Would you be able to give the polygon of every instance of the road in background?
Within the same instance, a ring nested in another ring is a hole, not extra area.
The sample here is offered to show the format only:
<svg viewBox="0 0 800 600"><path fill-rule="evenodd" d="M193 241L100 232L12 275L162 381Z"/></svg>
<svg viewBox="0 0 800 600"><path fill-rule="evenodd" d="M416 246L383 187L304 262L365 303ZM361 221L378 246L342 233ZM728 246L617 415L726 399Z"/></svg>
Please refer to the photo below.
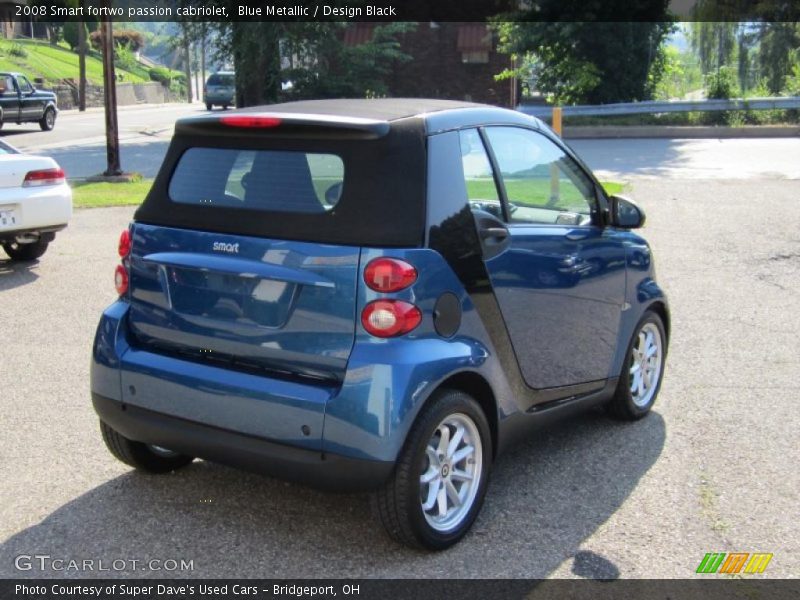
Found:
<svg viewBox="0 0 800 600"><path fill-rule="evenodd" d="M769 139L581 139L567 141L602 179L625 180L640 177L678 179L755 179L800 179L800 138L773 138ZM102 109L91 109L85 113L64 110L59 116L54 131L42 133L36 125L7 125L0 133L4 140L27 152L51 156L63 166L69 178L82 178L100 173L106 168L104 115ZM154 177L163 159L176 119L186 116L208 114L202 104L140 105L120 108L119 113L122 166L124 170L140 172L147 177Z"/></svg>
<svg viewBox="0 0 800 600"><path fill-rule="evenodd" d="M800 138L740 138L718 139L588 139L566 140L601 179L620 180L635 178L678 179L800 179Z"/></svg>
<svg viewBox="0 0 800 600"><path fill-rule="evenodd" d="M2 139L23 151L52 157L63 167L69 179L84 178L102 173L106 168L106 146L104 112L102 108L92 108L83 113L74 110L61 112L52 131L43 133L36 124L7 124L0 133ZM208 114L203 104L173 103L161 105L139 105L120 107L118 111L122 169L126 171L139 172L148 177L154 177L165 153L177 119L186 116Z"/></svg>

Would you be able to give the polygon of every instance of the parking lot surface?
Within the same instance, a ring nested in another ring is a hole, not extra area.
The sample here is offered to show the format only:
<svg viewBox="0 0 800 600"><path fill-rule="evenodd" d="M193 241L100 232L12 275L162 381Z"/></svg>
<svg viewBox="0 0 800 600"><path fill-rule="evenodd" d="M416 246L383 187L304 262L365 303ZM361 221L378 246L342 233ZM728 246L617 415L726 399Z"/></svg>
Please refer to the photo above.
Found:
<svg viewBox="0 0 800 600"><path fill-rule="evenodd" d="M200 461L177 473L161 476L142 475L113 460L103 446L89 397L88 376L91 343L100 311L114 299L113 279L118 235L132 217L131 208L80 210L38 264L12 265L0 251L0 541L0 577L96 576L295 577L575 577L626 578L691 577L706 552L770 552L775 555L763 577L795 577L800 569L798 398L800 315L800 180L753 180L725 181L636 179L630 194L648 211L647 237L653 245L659 279L669 294L674 315L665 382L653 413L637 424L620 424L596 411L551 427L501 457L495 465L484 511L465 540L444 554L415 552L391 543L371 516L367 496L327 494ZM149 570L140 563L112 572L15 569L16 556L43 555L68 560L191 560L192 571Z"/></svg>

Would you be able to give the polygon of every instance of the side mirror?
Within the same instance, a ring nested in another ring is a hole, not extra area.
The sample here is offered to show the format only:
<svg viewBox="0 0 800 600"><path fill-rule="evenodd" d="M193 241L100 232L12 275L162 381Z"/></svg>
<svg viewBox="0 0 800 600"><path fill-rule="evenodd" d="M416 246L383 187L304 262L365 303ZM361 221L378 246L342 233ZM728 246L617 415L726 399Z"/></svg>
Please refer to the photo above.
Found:
<svg viewBox="0 0 800 600"><path fill-rule="evenodd" d="M610 224L613 226L626 229L633 229L642 227L645 224L646 216L643 209L637 205L634 201L624 196L616 195L610 196Z"/></svg>

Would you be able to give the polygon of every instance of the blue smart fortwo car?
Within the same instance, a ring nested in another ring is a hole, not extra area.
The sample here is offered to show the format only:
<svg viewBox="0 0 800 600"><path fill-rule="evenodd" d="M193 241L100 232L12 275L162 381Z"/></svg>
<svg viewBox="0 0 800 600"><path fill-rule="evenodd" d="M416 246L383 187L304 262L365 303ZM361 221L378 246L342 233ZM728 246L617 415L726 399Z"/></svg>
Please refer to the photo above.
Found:
<svg viewBox="0 0 800 600"><path fill-rule="evenodd" d="M618 418L637 420L651 411L663 377L669 332L669 307L656 281L648 243L632 231L644 223L643 211L626 198L607 195L585 165L542 122L513 111L468 103L433 100L384 99L297 102L180 120L160 173L129 228L121 234L115 284L120 298L102 314L94 343L91 376L92 399L106 444L114 457L150 473L174 470L199 457L335 490L371 490L380 520L394 539L435 550L454 544L467 532L481 508L493 460L512 442L556 416L602 403Z"/></svg>

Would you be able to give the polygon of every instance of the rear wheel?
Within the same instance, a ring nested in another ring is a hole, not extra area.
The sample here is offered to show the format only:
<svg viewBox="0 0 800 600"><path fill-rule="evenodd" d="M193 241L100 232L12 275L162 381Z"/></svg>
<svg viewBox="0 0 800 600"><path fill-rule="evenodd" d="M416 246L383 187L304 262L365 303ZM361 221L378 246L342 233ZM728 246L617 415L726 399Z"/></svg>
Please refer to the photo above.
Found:
<svg viewBox="0 0 800 600"><path fill-rule="evenodd" d="M20 262L36 260L44 254L48 247L48 242L41 239L33 243L27 243L23 244L15 241L3 244L3 248L12 261L16 261Z"/></svg>
<svg viewBox="0 0 800 600"><path fill-rule="evenodd" d="M444 549L456 543L466 534L480 511L486 490L492 457L492 443L488 422L481 408L473 398L460 391L444 390L425 408L410 432L397 463L393 476L382 488L373 494L373 504L383 525L391 537L406 545L436 550Z"/></svg>
<svg viewBox="0 0 800 600"><path fill-rule="evenodd" d="M51 131L54 127L56 115L55 110L51 107L47 108L43 116L39 121L40 127L43 131Z"/></svg>
<svg viewBox="0 0 800 600"><path fill-rule="evenodd" d="M100 420L100 426L103 439L108 449L114 457L124 463L137 469L152 473L166 473L184 467L193 461L192 457L186 456L162 447L133 441L123 436L104 422Z"/></svg>
<svg viewBox="0 0 800 600"><path fill-rule="evenodd" d="M210 103L206 103L206 109L209 111L211 111L213 107L214 106Z"/></svg>
<svg viewBox="0 0 800 600"><path fill-rule="evenodd" d="M651 410L660 389L666 355L666 337L663 323L659 315L648 310L641 319L629 344L626 358L614 396L608 405L609 413L622 420L636 420L642 418Z"/></svg>

